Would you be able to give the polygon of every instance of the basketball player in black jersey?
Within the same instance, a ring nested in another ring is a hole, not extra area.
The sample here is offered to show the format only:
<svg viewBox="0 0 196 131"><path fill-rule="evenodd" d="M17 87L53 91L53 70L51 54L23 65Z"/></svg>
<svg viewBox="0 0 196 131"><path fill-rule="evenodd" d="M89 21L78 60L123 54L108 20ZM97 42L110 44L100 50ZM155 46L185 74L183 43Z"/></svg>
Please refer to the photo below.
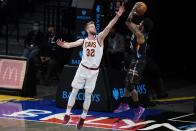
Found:
<svg viewBox="0 0 196 131"><path fill-rule="evenodd" d="M146 109L140 106L139 105L139 101L138 94L135 88L135 86L140 80L142 76L143 71L145 66L146 60L145 61L146 54L146 50L148 37L148 33L150 32L153 27L153 23L151 19L147 18L144 19L139 25L135 24L132 20L135 14L136 15L137 15L136 10L137 6L141 6L137 3L136 3L129 15L126 21L126 25L131 32L133 33L131 38L130 45L130 49L131 59L128 71L127 72L126 78L125 81L125 87L127 91L129 94L126 93L126 94L131 96L133 100L134 119L132 120L137 121ZM114 111L117 112L121 112L118 110L124 110L121 108L129 108L127 107L122 107L126 105L123 105L121 106Z"/></svg>

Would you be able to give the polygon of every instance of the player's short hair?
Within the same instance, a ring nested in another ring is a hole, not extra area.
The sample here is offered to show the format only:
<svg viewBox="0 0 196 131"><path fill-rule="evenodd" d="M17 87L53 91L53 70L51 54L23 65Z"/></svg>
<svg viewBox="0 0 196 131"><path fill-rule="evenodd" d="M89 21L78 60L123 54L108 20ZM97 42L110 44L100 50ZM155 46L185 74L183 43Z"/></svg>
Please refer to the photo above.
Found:
<svg viewBox="0 0 196 131"><path fill-rule="evenodd" d="M94 21L90 21L86 23L84 27L84 29L86 29L88 25L92 24L96 24L95 23Z"/></svg>
<svg viewBox="0 0 196 131"><path fill-rule="evenodd" d="M145 18L143 21L142 25L144 26L144 31L146 32L150 32L153 28L154 25L152 20L149 18Z"/></svg>

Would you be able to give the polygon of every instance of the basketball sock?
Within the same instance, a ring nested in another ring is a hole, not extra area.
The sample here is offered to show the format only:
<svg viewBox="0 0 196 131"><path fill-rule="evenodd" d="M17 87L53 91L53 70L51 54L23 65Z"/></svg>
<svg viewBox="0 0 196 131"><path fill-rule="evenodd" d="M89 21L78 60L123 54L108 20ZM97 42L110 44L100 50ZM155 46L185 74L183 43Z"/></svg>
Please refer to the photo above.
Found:
<svg viewBox="0 0 196 131"><path fill-rule="evenodd" d="M70 94L67 106L66 114L69 115L70 115L72 107L74 106L76 97L78 93L79 89L77 89L73 88L71 94Z"/></svg>
<svg viewBox="0 0 196 131"><path fill-rule="evenodd" d="M71 113L71 109L67 108L66 111L66 115L70 115Z"/></svg>
<svg viewBox="0 0 196 131"><path fill-rule="evenodd" d="M83 112L81 116L81 118L85 119L87 115L87 113L89 109L91 102L91 96L93 94L86 91L85 92L85 98L83 106Z"/></svg>
<svg viewBox="0 0 196 131"><path fill-rule="evenodd" d="M86 119L87 113L89 111L84 111L84 109L82 115L81 113L81 118Z"/></svg>

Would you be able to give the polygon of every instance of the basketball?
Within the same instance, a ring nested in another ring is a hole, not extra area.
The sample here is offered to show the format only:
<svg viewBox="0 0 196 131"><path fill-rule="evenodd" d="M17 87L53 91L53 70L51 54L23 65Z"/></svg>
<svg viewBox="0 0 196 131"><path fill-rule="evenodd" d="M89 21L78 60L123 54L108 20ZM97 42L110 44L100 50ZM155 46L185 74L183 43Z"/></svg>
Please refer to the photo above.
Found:
<svg viewBox="0 0 196 131"><path fill-rule="evenodd" d="M138 6L136 8L136 13L139 15L144 15L147 10L147 7L145 3L143 2L138 2Z"/></svg>

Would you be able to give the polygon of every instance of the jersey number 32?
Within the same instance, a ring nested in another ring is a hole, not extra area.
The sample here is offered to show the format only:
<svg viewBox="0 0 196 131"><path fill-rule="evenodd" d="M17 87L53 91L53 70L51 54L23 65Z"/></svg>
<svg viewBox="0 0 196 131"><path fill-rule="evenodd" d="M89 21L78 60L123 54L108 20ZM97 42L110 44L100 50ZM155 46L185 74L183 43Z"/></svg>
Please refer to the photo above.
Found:
<svg viewBox="0 0 196 131"><path fill-rule="evenodd" d="M88 49L86 50L87 52L87 56L92 57L94 57L95 53L95 49Z"/></svg>

